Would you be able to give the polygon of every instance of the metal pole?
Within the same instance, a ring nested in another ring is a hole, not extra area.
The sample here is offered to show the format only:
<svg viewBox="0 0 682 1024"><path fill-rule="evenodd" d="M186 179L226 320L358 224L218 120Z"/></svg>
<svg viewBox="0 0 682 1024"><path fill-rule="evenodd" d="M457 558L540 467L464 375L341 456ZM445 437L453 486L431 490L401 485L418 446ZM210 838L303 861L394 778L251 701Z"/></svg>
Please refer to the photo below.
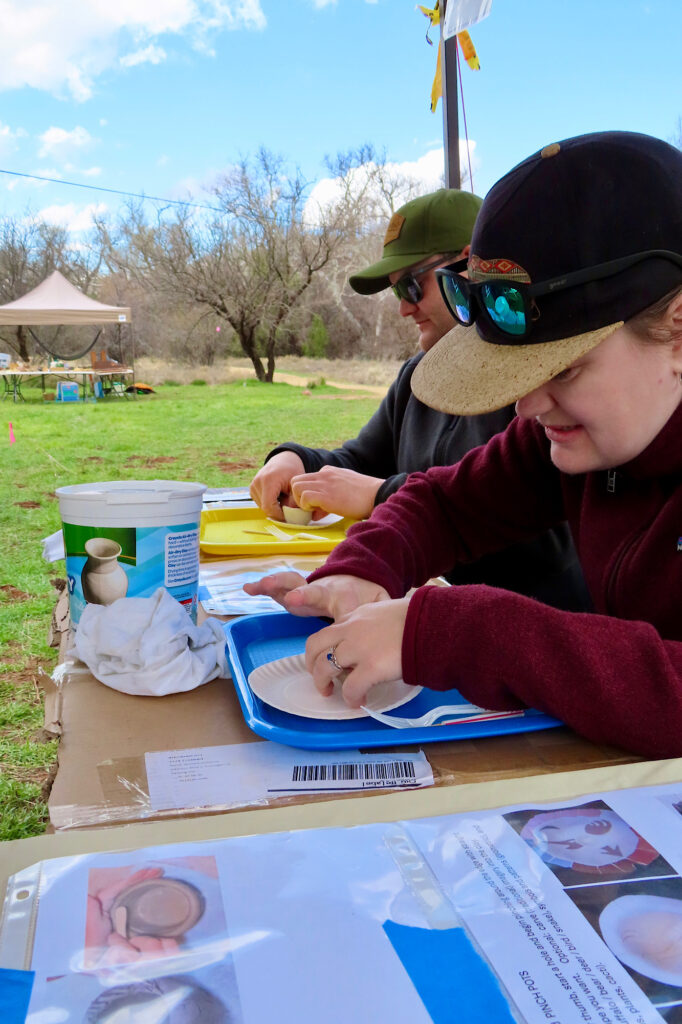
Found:
<svg viewBox="0 0 682 1024"><path fill-rule="evenodd" d="M459 154L458 95L457 84L457 37L453 36L446 40L443 36L447 0L441 0L441 13L440 22L441 44L442 96L444 149L444 174L446 187L461 189L461 180Z"/></svg>

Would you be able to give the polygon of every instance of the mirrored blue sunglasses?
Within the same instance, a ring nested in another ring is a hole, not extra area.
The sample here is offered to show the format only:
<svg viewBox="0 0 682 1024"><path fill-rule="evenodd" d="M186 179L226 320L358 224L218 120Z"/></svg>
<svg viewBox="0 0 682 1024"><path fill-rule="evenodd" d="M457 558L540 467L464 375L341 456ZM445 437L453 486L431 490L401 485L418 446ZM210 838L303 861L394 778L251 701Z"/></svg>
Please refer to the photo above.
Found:
<svg viewBox="0 0 682 1024"><path fill-rule="evenodd" d="M513 343L529 334L540 313L535 301L538 296L546 295L613 276L640 262L653 258L666 259L682 267L682 255L666 250L648 250L596 265L534 284L517 282L502 278L481 282L472 282L460 273L467 265L466 259L435 271L441 293L449 312L461 325L470 326L481 316L496 332L501 342Z"/></svg>

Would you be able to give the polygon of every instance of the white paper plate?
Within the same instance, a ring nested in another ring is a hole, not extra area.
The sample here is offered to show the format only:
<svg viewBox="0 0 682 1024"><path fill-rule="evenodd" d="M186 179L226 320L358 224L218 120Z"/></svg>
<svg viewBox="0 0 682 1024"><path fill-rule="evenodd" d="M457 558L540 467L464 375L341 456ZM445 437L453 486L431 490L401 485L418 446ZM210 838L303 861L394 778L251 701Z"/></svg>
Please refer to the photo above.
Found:
<svg viewBox="0 0 682 1024"><path fill-rule="evenodd" d="M318 520L312 521L305 525L285 522L267 516L268 521L279 527L292 530L296 532L305 532L311 529L319 529L331 527L342 520L343 516L332 513L330 513Z"/></svg>
<svg viewBox="0 0 682 1024"><path fill-rule="evenodd" d="M300 654L267 663L252 671L248 678L248 682L254 694L266 703L282 711L308 718L334 720L341 720L368 717L364 710L351 708L343 701L340 686L336 686L332 695L328 697L322 696L315 687L312 677L305 668L304 655ZM410 686L399 680L377 684L371 690L366 705L375 711L388 711L407 703L421 691L422 687Z"/></svg>
<svg viewBox="0 0 682 1024"><path fill-rule="evenodd" d="M682 900L673 898L646 894L632 894L618 897L605 907L599 918L599 924L604 940L616 957L629 967L650 979L674 986L682 986L682 971L670 971L632 950L626 945L621 937L622 928L629 918L637 914L655 912L671 912L679 916L682 926Z"/></svg>

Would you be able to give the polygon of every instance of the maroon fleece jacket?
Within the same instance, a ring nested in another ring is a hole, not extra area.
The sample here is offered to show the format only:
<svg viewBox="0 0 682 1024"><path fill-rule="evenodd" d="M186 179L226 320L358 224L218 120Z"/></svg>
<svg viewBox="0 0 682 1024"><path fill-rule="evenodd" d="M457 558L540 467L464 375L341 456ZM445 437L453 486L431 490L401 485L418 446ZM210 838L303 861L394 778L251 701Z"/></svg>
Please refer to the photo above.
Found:
<svg viewBox="0 0 682 1024"><path fill-rule="evenodd" d="M616 470L570 476L559 472L550 461L548 440L535 421L515 419L505 431L452 466L412 474L398 492L374 510L369 520L356 526L308 581L345 572L378 583L395 599L414 586L419 587L410 601L401 649L404 681L440 690L456 687L468 700L494 710L533 707L560 718L584 736L651 757L682 756L682 405L644 452ZM451 566L544 531L565 519L569 521L596 613L563 612L520 595L481 585L444 588L421 585Z"/></svg>

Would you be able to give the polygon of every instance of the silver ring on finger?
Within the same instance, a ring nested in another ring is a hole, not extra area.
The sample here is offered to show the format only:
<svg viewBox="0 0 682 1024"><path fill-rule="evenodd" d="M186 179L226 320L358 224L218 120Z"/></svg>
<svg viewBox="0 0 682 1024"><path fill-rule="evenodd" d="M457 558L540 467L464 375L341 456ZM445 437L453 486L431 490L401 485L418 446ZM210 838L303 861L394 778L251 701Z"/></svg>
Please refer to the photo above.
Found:
<svg viewBox="0 0 682 1024"><path fill-rule="evenodd" d="M336 669L340 671L345 671L344 667L338 661L335 655L335 652L340 643L335 643L329 650L326 655L327 661L331 663Z"/></svg>

